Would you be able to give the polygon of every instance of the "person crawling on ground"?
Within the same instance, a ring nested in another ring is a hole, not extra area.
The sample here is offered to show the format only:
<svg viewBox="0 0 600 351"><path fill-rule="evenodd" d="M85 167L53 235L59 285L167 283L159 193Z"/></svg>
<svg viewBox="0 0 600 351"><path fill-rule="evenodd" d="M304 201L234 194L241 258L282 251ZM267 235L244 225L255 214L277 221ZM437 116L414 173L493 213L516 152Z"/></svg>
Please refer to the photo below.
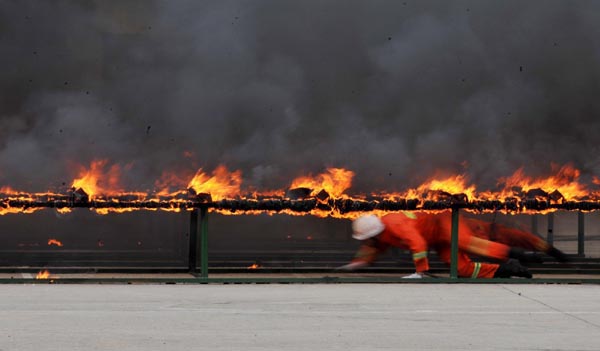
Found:
<svg viewBox="0 0 600 351"><path fill-rule="evenodd" d="M407 276L407 278L421 278L429 273L428 251L432 250L436 251L441 260L450 265L451 257L451 214L447 212L437 214L408 212L400 212L379 217L371 214L362 216L352 221L353 237L363 242L352 262L336 269L340 271L351 271L367 266L375 261L379 255L391 247L396 247L410 250L416 270L414 274ZM529 253L524 250L533 250L542 251L562 262L567 260L566 255L542 239L530 233L483 221L460 217L459 222L458 257L457 268L459 277L480 278L502 278L515 277L532 278L532 273L519 262L541 262L541 256ZM474 262L469 255L474 255L499 261L501 263Z"/></svg>

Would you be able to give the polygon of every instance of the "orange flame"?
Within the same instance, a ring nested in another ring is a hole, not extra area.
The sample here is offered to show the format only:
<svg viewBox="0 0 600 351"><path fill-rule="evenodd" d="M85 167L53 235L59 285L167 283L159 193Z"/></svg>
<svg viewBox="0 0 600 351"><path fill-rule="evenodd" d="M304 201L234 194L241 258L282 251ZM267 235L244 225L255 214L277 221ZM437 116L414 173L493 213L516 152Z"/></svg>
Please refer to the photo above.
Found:
<svg viewBox="0 0 600 351"><path fill-rule="evenodd" d="M165 171L161 175L159 179L155 183L155 187L158 189L157 194L161 196L165 196L174 195L180 192L185 186L188 182L184 180L177 174L173 172L169 172ZM171 188L176 188L180 190L172 192Z"/></svg>
<svg viewBox="0 0 600 351"><path fill-rule="evenodd" d="M62 247L63 245L61 241L54 239L49 239L47 243L47 245L55 245L59 247Z"/></svg>
<svg viewBox="0 0 600 351"><path fill-rule="evenodd" d="M193 179L189 182L188 187L194 190L197 194L204 193L210 193L213 200L217 201L225 198L238 196L240 195L241 177L241 171L229 172L225 166L219 165L213 172L211 178L200 169L196 173Z"/></svg>
<svg viewBox="0 0 600 351"><path fill-rule="evenodd" d="M256 269L260 268L260 265L256 263L251 264L253 265L247 267L247 269Z"/></svg>
<svg viewBox="0 0 600 351"><path fill-rule="evenodd" d="M72 187L77 189L82 188L89 196L91 198L100 194L108 195L121 192L118 188L120 173L120 169L118 165L113 165L104 173L104 169L107 164L107 160L95 160L91 162L89 169L82 168L78 177L72 182Z"/></svg>
<svg viewBox="0 0 600 351"><path fill-rule="evenodd" d="M7 186L2 186L0 189L0 195L5 196L5 200L22 200L26 201L33 200L37 197L50 197L58 195L50 192L42 193L30 193L19 191ZM10 207L7 202L4 206L0 207L0 215L12 214L17 213L23 213L27 214L36 212L41 208L22 208L18 207L16 208Z"/></svg>
<svg viewBox="0 0 600 351"><path fill-rule="evenodd" d="M3 186L1 187L0 188L0 193L4 194L15 195L19 193L19 192L15 190L8 186Z"/></svg>
<svg viewBox="0 0 600 351"><path fill-rule="evenodd" d="M5 208L0 208L0 215L13 214L30 214L35 212L41 210L41 208L29 208L25 209L21 208L14 208L9 207Z"/></svg>
<svg viewBox="0 0 600 351"><path fill-rule="evenodd" d="M341 168L330 168L321 174L299 177L293 180L289 189L300 188L310 189L319 202L319 206L306 210L311 212L298 211L288 208L280 210L240 210L215 207L208 210L224 214L234 215L238 214L283 213L293 215L311 215L323 217L354 218L362 213L358 211L343 212L338 208L330 207L329 199L356 200L370 201L411 199L415 200L428 200L445 199L445 192L452 195L463 194L470 200L500 200L513 201L531 190L540 189L544 192L532 192L526 196L540 196L540 201L552 201L557 204L564 200L582 200L600 202L600 192L587 190L586 185L579 182L581 172L571 165L558 166L552 165L553 175L546 177L530 177L524 174L523 167L510 176L499 179L498 191L477 191L475 185L470 184L466 175L430 178L418 187L397 193L377 193L357 195L349 195L345 192L351 188L354 172ZM182 171L166 173L155 184L160 191L139 193L118 191L119 166L108 167L107 160L96 160L91 163L89 169L82 169L79 176L73 183L73 187L82 188L94 201L91 209L100 214L128 212L138 210L159 211L171 211L192 210L189 206L193 200L189 195L191 188L197 193L208 193L215 202L224 199L241 199L249 202L272 198L279 201L285 198L286 190L263 191L252 189L241 189L242 177L240 170L231 172L223 165L217 167L211 174L205 173L200 168L193 177L190 172ZM77 201L78 194L29 193L2 186L0 190L0 215L11 213L30 213L55 204L63 204ZM73 207L56 207L61 214L71 212ZM590 183L600 185L600 177L593 177ZM330 196L325 201L320 193L322 189ZM548 195L556 190L561 193L564 199L556 194ZM139 202L144 202L143 206L136 206ZM48 245L59 245L50 241ZM125 203L133 204L128 207Z"/></svg>
<svg viewBox="0 0 600 351"><path fill-rule="evenodd" d="M521 188L524 192L533 189L541 189L546 192L550 193L556 190L560 192L566 199L579 199L587 195L587 190L586 186L578 182L580 171L569 164L560 167L556 164L552 164L552 168L555 174L545 178L542 177L534 179L525 175L522 168L518 169L514 174L509 177L499 179L499 184L504 186L504 192L510 192L510 188L515 187Z"/></svg>
<svg viewBox="0 0 600 351"><path fill-rule="evenodd" d="M43 271L39 271L36 276L35 279L49 279L50 277L50 272L47 270L41 270Z"/></svg>
<svg viewBox="0 0 600 351"><path fill-rule="evenodd" d="M341 168L328 168L326 173L320 174L314 177L308 176L302 176L293 180L290 189L299 188L305 188L312 189L311 195L316 195L319 191L324 190L331 196L335 198L340 197L344 192L346 190L351 187L353 176L354 178L354 172Z"/></svg>
<svg viewBox="0 0 600 351"><path fill-rule="evenodd" d="M442 179L431 179L422 184L415 189L409 190L404 197L411 198L419 198L426 195L427 191L443 191L452 194L465 194L470 199L474 198L476 189L475 185L466 185L466 175L457 175Z"/></svg>

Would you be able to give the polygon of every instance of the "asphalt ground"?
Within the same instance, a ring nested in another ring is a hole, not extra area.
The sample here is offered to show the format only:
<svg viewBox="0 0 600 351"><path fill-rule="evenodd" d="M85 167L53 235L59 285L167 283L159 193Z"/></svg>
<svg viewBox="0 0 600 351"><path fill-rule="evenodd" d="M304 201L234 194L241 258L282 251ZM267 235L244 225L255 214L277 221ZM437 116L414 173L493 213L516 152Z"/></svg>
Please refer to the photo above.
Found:
<svg viewBox="0 0 600 351"><path fill-rule="evenodd" d="M362 350L600 350L600 285L536 284L240 284L177 285L155 284L82 284L72 285L50 284L0 284L0 350Z"/></svg>
<svg viewBox="0 0 600 351"><path fill-rule="evenodd" d="M187 273L128 273L106 272L72 273L65 273L47 270L47 275L41 279L36 279L42 271L38 272L24 272L0 273L0 283L21 283L31 281L37 283L51 283L60 284L62 280L83 283L110 282L111 278L115 283L140 282L152 283L153 279L157 283L171 282L176 283L191 283L199 277L199 273L195 275ZM217 280L242 280L251 283L253 279L265 281L289 278L290 279L303 279L316 281L329 278L352 279L358 279L365 283L376 283L380 280L399 281L404 281L403 277L412 273L364 273L359 271L346 273L342 272L316 273L265 273L248 269L248 273L209 273L209 278ZM596 284L600 283L600 275L596 274L535 274L533 279L513 278L503 280L526 283L546 282L555 280L559 283L564 281L576 283L580 281ZM440 282L444 282L450 278L448 273L433 274L431 281L435 282L435 278L439 278ZM495 283L489 279L473 279L478 281ZM466 278L460 278L464 282Z"/></svg>

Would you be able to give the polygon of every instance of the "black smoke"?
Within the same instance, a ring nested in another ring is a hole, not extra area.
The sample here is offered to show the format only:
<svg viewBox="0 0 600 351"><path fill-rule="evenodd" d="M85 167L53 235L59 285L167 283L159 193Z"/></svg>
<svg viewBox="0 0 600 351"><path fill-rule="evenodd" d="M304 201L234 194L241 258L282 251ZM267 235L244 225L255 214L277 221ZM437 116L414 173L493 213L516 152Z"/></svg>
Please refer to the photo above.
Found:
<svg viewBox="0 0 600 351"><path fill-rule="evenodd" d="M39 191L69 183L76 174L76 164L86 165L98 157L123 166L123 181L129 189L150 189L164 170L211 170L220 164L242 171L247 185L262 188L283 188L297 175L322 172L326 167L343 167L356 171L354 190L399 190L416 185L435 174L467 173L472 181L486 188L523 166L532 175L548 174L551 163L571 163L582 170L584 177L600 174L600 19L600 3L591 1L452 1L78 1L0 1L0 185Z"/></svg>

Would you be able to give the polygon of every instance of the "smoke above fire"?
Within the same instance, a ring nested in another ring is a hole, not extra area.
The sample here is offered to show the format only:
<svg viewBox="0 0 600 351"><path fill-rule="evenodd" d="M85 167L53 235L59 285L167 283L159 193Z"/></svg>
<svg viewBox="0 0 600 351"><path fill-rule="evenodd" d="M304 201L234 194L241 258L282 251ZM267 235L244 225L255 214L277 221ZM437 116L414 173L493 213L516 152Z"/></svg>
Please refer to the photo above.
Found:
<svg viewBox="0 0 600 351"><path fill-rule="evenodd" d="M117 164L121 189L149 191L168 174L178 174L189 182L199 169L212 171L223 165L242 173L245 188L284 189L292 179L336 167L353 172L352 192L393 191L416 187L435 176L463 175L479 189L490 189L503 177L507 182L518 169L535 180L554 174L550 164L572 165L581 183L592 184L600 174L599 118L600 45L599 3L546 1L458 2L400 1L176 1L95 1L1 1L0 15L0 185L32 192L71 186L72 181L83 177L81 168L103 159L107 168Z"/></svg>

